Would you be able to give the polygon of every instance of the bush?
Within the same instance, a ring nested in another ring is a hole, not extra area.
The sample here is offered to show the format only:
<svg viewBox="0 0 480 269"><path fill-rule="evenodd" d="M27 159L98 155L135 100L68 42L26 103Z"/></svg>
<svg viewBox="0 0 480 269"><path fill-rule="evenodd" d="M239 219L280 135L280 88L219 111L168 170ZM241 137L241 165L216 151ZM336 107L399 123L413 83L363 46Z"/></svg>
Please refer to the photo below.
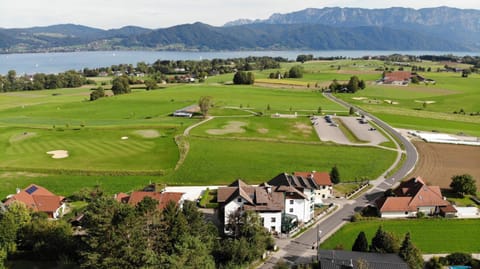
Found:
<svg viewBox="0 0 480 269"><path fill-rule="evenodd" d="M455 252L445 257L449 265L468 265L472 263L473 259L471 254Z"/></svg>

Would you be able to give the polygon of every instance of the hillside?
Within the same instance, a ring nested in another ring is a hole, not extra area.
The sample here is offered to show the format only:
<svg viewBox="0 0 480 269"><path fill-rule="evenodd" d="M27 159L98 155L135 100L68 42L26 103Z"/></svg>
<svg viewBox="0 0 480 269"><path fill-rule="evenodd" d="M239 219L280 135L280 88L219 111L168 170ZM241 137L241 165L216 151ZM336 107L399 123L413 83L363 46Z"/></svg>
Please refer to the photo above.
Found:
<svg viewBox="0 0 480 269"><path fill-rule="evenodd" d="M80 50L114 50L131 49L154 50L288 50L296 49L305 50L430 50L453 51L474 51L480 49L480 10L464 10L444 7L436 8L418 10L403 8L375 9L338 8L308 9L287 14L275 14L266 20L238 20L221 27L215 27L202 23L186 24L160 29L148 29L135 26L128 26L118 29L105 30L79 25L67 24L19 29L0 29L0 53L69 51Z"/></svg>

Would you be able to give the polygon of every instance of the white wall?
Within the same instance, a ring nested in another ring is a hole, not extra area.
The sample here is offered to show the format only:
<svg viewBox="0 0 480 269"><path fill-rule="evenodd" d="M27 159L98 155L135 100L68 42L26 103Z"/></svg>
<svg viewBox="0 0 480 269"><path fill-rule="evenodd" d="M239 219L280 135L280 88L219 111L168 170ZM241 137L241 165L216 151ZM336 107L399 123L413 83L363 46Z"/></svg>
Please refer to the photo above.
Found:
<svg viewBox="0 0 480 269"><path fill-rule="evenodd" d="M315 195L315 204L323 204L323 199L327 199L332 197L332 186L320 186L320 189L318 189L314 191Z"/></svg>
<svg viewBox="0 0 480 269"><path fill-rule="evenodd" d="M282 212L260 212L259 214L260 218L263 218L263 225L269 232L273 232L272 226L273 228L274 226L274 231L278 232L279 234L281 231ZM272 218L274 218L274 222Z"/></svg>
<svg viewBox="0 0 480 269"><path fill-rule="evenodd" d="M239 196L237 197L229 202L229 203L225 205L224 212L224 226L226 229L226 224L228 224L229 220L229 216L243 206L245 200ZM240 198L240 202L236 199ZM225 232L229 232L226 230L225 228Z"/></svg>
<svg viewBox="0 0 480 269"><path fill-rule="evenodd" d="M414 217L416 216L416 212L408 212L408 214L404 214L406 213L402 211L403 212L385 212L381 213L381 217L384 218L399 218Z"/></svg>

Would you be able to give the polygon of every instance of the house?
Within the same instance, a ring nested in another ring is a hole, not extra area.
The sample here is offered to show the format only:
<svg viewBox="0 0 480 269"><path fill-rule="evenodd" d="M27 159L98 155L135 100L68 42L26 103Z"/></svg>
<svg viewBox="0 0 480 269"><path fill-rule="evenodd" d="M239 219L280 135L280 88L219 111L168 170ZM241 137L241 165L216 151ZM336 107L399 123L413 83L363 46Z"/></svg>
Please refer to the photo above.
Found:
<svg viewBox="0 0 480 269"><path fill-rule="evenodd" d="M330 176L328 172L321 172L314 171L310 172L294 172L294 176L301 177L313 180L317 186L314 190L314 204L323 204L323 199L327 199L333 197L333 184L331 181Z"/></svg>
<svg viewBox="0 0 480 269"><path fill-rule="evenodd" d="M263 223L263 226L270 232L281 232L282 213L284 208L284 202L283 193L273 191L272 186L265 184L254 186L249 185L239 179L226 187L219 187L217 194L217 201L219 205L220 212L219 213L220 219L223 220L225 233L231 233L231 229L228 224L232 215L236 213L241 213L245 211L253 211L258 213Z"/></svg>
<svg viewBox="0 0 480 269"><path fill-rule="evenodd" d="M306 178L285 173L281 173L266 183L274 187L274 191L283 193L284 197L284 201L285 213L296 216L301 223L307 223L314 217L315 191L319 187L312 178Z"/></svg>
<svg viewBox="0 0 480 269"><path fill-rule="evenodd" d="M134 206L141 202L145 197L149 197L153 199L158 201L157 209L161 211L168 205L168 203L172 202L181 208L183 204L184 199L183 198L184 193L178 192L166 192L144 191L134 191L129 195L124 193L120 193L115 195L115 199L119 202L126 203Z"/></svg>
<svg viewBox="0 0 480 269"><path fill-rule="evenodd" d="M416 217L417 213L421 212L427 215L436 215L441 214L445 216L451 216L456 214L456 209L445 199L443 197L439 186L429 186L419 177L417 177L401 183L393 192L394 196L381 198L376 201L381 217L388 218L411 217Z"/></svg>
<svg viewBox="0 0 480 269"><path fill-rule="evenodd" d="M13 203L18 202L25 204L27 208L31 209L35 212L44 212L51 218L57 219L57 218L62 216L66 208L64 201L64 197L55 195L49 191L45 188L34 184L32 184L23 190L17 189L17 193L9 196L7 200L3 203L8 209L8 206Z"/></svg>
<svg viewBox="0 0 480 269"><path fill-rule="evenodd" d="M337 250L328 250L318 249L318 261L321 269L353 269L362 268L375 269L379 268L384 269L409 269L409 265L396 254L375 253Z"/></svg>

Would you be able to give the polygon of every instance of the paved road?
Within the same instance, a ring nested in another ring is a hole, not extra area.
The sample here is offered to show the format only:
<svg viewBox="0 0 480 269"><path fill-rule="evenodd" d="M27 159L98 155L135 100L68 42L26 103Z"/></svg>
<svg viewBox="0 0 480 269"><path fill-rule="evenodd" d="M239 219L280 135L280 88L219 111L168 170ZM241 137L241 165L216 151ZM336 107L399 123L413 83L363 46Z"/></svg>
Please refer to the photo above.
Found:
<svg viewBox="0 0 480 269"><path fill-rule="evenodd" d="M344 201L340 209L333 213L297 238L293 240L282 239L278 241L281 249L270 258L262 265L258 268L265 269L271 269L280 258L296 264L309 263L316 258L316 251L312 248L316 243L318 233L321 231L321 236L320 240L327 238L345 224L355 212L360 210L365 206L371 203L382 195L384 190L390 188L397 182L408 175L413 169L417 161L418 157L417 151L411 142L402 136L387 124L374 116L356 107L353 107L358 111L368 117L379 126L385 130L391 135L396 137L404 146L406 155L406 159L402 166L392 177L388 178L383 175L372 183L374 187L356 199ZM330 99L347 107L351 105L328 94L324 95Z"/></svg>

